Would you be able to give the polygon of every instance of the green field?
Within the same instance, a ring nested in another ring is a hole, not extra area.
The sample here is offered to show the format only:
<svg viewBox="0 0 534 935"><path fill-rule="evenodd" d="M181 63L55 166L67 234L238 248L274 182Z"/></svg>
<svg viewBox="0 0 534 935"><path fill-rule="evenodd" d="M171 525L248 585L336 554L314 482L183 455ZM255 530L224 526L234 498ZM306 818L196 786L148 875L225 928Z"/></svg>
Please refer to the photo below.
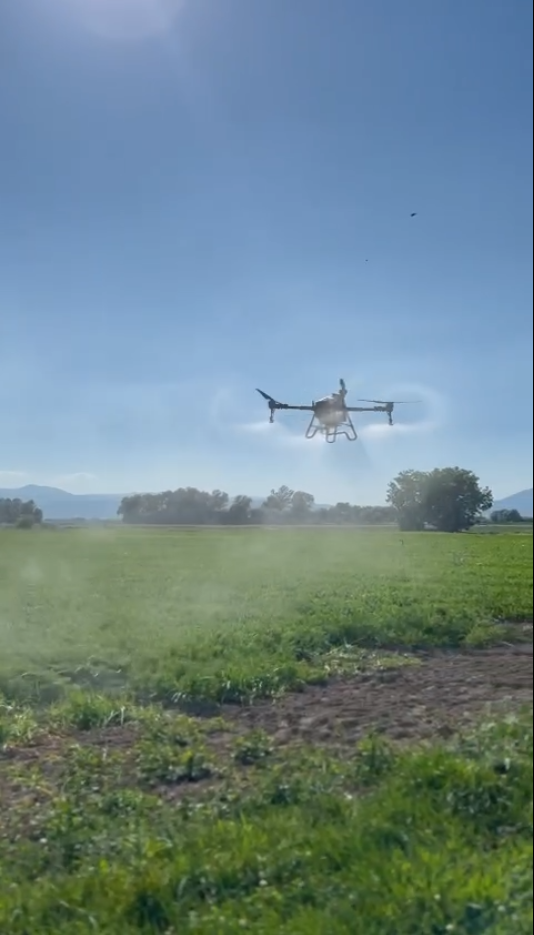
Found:
<svg viewBox="0 0 534 935"><path fill-rule="evenodd" d="M522 935L532 929L532 709L490 714L428 744L399 742L372 732L360 743L280 739L240 718L240 706L256 703L260 712L276 697L310 687L320 701L335 681L362 686L362 681L424 665L419 649L475 650L525 639L516 622L532 620L532 535L401 534L393 530L315 529L138 530L0 530L0 932L12 935L119 935L190 932L213 935L249 931L271 935L480 935Z"/></svg>
<svg viewBox="0 0 534 935"><path fill-rule="evenodd" d="M325 652L345 643L367 646L482 645L495 637L495 625L501 621L532 616L532 537L503 534L495 537L429 534L404 535L378 530L286 530L122 530L6 532L0 535L0 690L11 696L39 699L53 696L71 683L89 679L104 690L128 687L154 694L163 701L178 693L229 699L271 692L317 676Z"/></svg>

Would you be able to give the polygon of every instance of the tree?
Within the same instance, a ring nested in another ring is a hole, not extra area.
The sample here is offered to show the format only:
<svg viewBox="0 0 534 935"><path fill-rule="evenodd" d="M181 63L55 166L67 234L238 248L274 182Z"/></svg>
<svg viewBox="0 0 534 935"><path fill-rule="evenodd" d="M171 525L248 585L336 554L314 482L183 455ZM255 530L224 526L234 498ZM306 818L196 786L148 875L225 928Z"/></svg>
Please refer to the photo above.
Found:
<svg viewBox="0 0 534 935"><path fill-rule="evenodd" d="M492 523L501 524L513 524L522 523L523 519L518 510L514 509L508 510L507 508L491 512L490 519Z"/></svg>
<svg viewBox="0 0 534 935"><path fill-rule="evenodd" d="M386 500L395 509L400 529L404 531L414 531L423 530L425 523L425 508L424 501L426 480L428 476L423 472L412 470L407 470L400 473L390 484L388 488Z"/></svg>
<svg viewBox="0 0 534 935"><path fill-rule="evenodd" d="M354 519L354 513L353 508L349 502L339 502L329 510L330 521L339 524L351 523Z"/></svg>
<svg viewBox="0 0 534 935"><path fill-rule="evenodd" d="M312 495L303 491L297 491L293 493L291 500L291 518L300 523L304 522L309 519L315 500Z"/></svg>
<svg viewBox="0 0 534 935"><path fill-rule="evenodd" d="M457 467L451 467L428 472L406 471L401 473L389 485L387 499L396 510L400 528L406 530L422 529L427 523L442 532L458 532L472 527L481 513L491 508L493 501L493 496L489 488L481 488L479 479L473 472Z"/></svg>
<svg viewBox="0 0 534 935"><path fill-rule="evenodd" d="M35 523L31 515L21 515L17 521L16 525L17 529L22 529L26 530L33 529Z"/></svg>
<svg viewBox="0 0 534 935"><path fill-rule="evenodd" d="M479 479L473 472L457 467L435 470L428 476L425 498L425 521L444 532L456 532L468 529L475 525L478 515L492 507L493 496L489 488L481 488Z"/></svg>
<svg viewBox="0 0 534 935"><path fill-rule="evenodd" d="M252 504L252 500L250 497L243 495L237 495L234 499L227 512L227 517L226 521L231 525L245 525L251 521Z"/></svg>
<svg viewBox="0 0 534 935"><path fill-rule="evenodd" d="M41 523L43 518L43 513L41 509L36 506L35 502L31 500L24 502L17 498L14 499L6 498L0 500L0 523L11 525L19 525L21 520L25 520L23 524L26 528Z"/></svg>
<svg viewBox="0 0 534 935"><path fill-rule="evenodd" d="M125 523L168 525L205 525L218 523L227 509L229 500L228 494L216 489L211 493L188 487L156 494L136 494L123 498L117 512Z"/></svg>
<svg viewBox="0 0 534 935"><path fill-rule="evenodd" d="M270 511L283 512L290 507L294 493L291 489L284 485L276 491L273 489L268 497L262 505L265 510Z"/></svg>

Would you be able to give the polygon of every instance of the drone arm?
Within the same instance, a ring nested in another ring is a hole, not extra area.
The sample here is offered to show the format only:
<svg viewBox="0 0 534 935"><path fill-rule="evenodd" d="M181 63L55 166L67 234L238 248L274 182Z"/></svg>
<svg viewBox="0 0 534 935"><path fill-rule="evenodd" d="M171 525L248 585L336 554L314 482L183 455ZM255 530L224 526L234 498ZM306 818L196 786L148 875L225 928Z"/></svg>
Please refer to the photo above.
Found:
<svg viewBox="0 0 534 935"><path fill-rule="evenodd" d="M269 407L271 411L278 410L288 410L309 411L313 411L313 406L305 406L291 405L273 400L269 402Z"/></svg>
<svg viewBox="0 0 534 935"><path fill-rule="evenodd" d="M281 404L281 408L300 411L314 411L314 406L303 406L295 405Z"/></svg>
<svg viewBox="0 0 534 935"><path fill-rule="evenodd" d="M297 406L279 402L269 395L260 389L256 391L267 401L270 412L270 422L274 422L274 412L277 410L290 410L309 411L313 411L314 406Z"/></svg>
<svg viewBox="0 0 534 935"><path fill-rule="evenodd" d="M384 412L386 413L390 411L388 407L382 406L374 406L372 407L346 407L346 410L350 412Z"/></svg>
<svg viewBox="0 0 534 935"><path fill-rule="evenodd" d="M269 404L270 413L270 417L269 421L272 423L274 420L274 410L288 410L309 411L313 411L313 406L301 406L293 405L282 403L275 401L270 401Z"/></svg>

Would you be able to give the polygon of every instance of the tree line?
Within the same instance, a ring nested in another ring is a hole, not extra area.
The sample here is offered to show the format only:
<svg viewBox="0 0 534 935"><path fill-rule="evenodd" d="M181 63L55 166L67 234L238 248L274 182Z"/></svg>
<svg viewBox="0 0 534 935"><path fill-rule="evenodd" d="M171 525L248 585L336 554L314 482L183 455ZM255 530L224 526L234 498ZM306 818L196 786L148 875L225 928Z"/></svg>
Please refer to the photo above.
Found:
<svg viewBox="0 0 534 935"><path fill-rule="evenodd" d="M154 494L135 494L122 499L118 512L124 523L151 525L258 525L351 524L374 525L395 523L395 510L390 506L357 506L341 502L331 507L317 507L312 494L282 486L277 490L273 490L261 505L255 506L252 498L246 495L240 495L231 499L227 493L219 490L208 492L190 487Z"/></svg>
<svg viewBox="0 0 534 935"><path fill-rule="evenodd" d="M452 467L426 472L408 470L401 472L388 486L385 506L360 506L341 501L330 507L318 506L312 494L284 486L272 491L261 505L255 505L251 497L242 494L231 499L228 494L220 490L209 492L190 487L156 493L136 494L123 498L117 511L124 524L147 525L292 525L383 525L396 523L403 531L418 531L430 528L445 532L457 532L467 530L477 523L488 521L485 517L493 505L493 495L489 487L481 487L479 478L472 472L458 467ZM42 522L43 514L32 499L24 503L19 499L0 499L0 524L29 528ZM490 521L501 524L524 521L517 511L498 510L491 514Z"/></svg>
<svg viewBox="0 0 534 935"><path fill-rule="evenodd" d="M43 516L42 510L38 508L33 500L23 501L18 498L0 498L0 524L5 525L13 525L21 527L29 527L42 522Z"/></svg>
<svg viewBox="0 0 534 935"><path fill-rule="evenodd" d="M331 507L317 507L312 494L284 486L272 491L260 506L254 506L252 498L243 494L230 500L227 493L217 490L210 493L190 487L154 494L137 494L123 498L118 511L124 523L153 525L258 525L262 524L313 525L376 525L397 523L401 530L416 531L431 528L445 532L456 532L467 530L480 521L493 504L493 496L489 488L480 486L479 478L472 472L458 467L452 467L425 472L410 470L401 472L390 484L387 491L387 506L359 506L341 502Z"/></svg>
<svg viewBox="0 0 534 935"><path fill-rule="evenodd" d="M495 511L490 514L490 520L492 523L501 525L506 524L518 524L532 521L531 518L527 519L522 516L517 509L501 509Z"/></svg>

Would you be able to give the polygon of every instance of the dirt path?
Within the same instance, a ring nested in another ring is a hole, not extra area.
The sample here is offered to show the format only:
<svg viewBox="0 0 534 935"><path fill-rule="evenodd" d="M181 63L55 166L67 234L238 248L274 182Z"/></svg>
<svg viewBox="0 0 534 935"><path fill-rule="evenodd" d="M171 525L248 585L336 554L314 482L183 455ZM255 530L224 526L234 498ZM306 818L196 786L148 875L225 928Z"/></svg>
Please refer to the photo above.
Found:
<svg viewBox="0 0 534 935"><path fill-rule="evenodd" d="M326 687L310 687L301 693L288 695L272 703L263 703L240 710L226 708L223 715L244 730L261 728L273 736L278 743L284 744L302 740L315 743L353 743L374 728L396 740L423 739L451 734L490 705L509 708L533 702L533 671L532 644L469 653L443 652L420 656L420 664L368 675L337 680Z"/></svg>

